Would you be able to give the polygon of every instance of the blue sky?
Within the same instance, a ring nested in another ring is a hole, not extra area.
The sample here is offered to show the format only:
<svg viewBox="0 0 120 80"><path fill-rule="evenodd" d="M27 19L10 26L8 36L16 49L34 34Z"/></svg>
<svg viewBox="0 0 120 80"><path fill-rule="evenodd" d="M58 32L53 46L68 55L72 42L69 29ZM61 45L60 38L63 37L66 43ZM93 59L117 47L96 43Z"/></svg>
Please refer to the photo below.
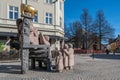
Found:
<svg viewBox="0 0 120 80"><path fill-rule="evenodd" d="M109 23L113 26L114 29L115 27L115 32L116 38L119 33L120 35L120 0L65 0L65 23L68 24L73 21L78 20L80 20L80 16L82 12L82 9L87 8L89 11L90 15L92 15L93 19L95 18L96 14L96 12L100 9L102 9L104 12L104 14Z"/></svg>

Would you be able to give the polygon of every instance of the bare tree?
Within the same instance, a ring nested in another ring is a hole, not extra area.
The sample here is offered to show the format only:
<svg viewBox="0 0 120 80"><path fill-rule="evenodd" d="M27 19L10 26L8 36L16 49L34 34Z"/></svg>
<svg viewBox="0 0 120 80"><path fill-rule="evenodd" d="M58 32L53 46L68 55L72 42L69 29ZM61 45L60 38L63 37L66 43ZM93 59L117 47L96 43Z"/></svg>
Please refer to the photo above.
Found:
<svg viewBox="0 0 120 80"><path fill-rule="evenodd" d="M107 21L104 16L104 14L102 10L97 11L97 12L96 16L97 15L94 22L93 20L92 22L92 17L90 16L88 11L87 9L83 9L83 12L80 17L80 21L75 21L71 23L70 23L69 27L66 27L65 25L65 36L67 36L70 40L74 39L74 44L75 42L76 47L80 47L86 49L90 48L93 44L93 43L97 42L97 45L99 42L99 49L101 49L101 43L104 42L105 42L114 37L114 28L112 28L112 27Z"/></svg>
<svg viewBox="0 0 120 80"><path fill-rule="evenodd" d="M70 33L72 37L74 40L76 47L80 47L80 46L82 42L80 42L84 40L82 40L83 38L82 34L83 36L82 27L82 26L80 22L81 21L76 21L71 23L70 22L69 30L70 28Z"/></svg>
<svg viewBox="0 0 120 80"><path fill-rule="evenodd" d="M64 25L64 30L66 39L67 38L71 38L72 36L73 35L69 32L71 32L69 27L65 24Z"/></svg>
<svg viewBox="0 0 120 80"><path fill-rule="evenodd" d="M96 19L94 23L94 26L96 31L95 32L98 37L99 35L99 49L101 49L101 42L105 41L110 38L113 37L114 37L114 30L107 21L104 16L104 14L102 10L98 10L100 11L97 11L97 14Z"/></svg>
<svg viewBox="0 0 120 80"><path fill-rule="evenodd" d="M85 35L85 47L87 50L88 46L88 37L89 37L88 33L89 33L92 22L92 18L89 14L88 9L83 9L83 13L81 14L80 18L82 25L86 32Z"/></svg>

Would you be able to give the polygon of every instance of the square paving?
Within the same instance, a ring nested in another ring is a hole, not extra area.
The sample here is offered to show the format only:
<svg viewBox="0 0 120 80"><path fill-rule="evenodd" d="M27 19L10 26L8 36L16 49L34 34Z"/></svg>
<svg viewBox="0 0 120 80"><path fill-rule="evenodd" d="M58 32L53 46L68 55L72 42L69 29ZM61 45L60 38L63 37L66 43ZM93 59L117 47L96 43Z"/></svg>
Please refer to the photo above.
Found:
<svg viewBox="0 0 120 80"><path fill-rule="evenodd" d="M69 71L64 70L62 73L54 72L46 72L48 71L38 69L34 70L29 70L27 74L20 74L20 62L3 62L5 63L1 62L0 65L0 80L120 80L120 55L95 55L95 56L94 60L91 56L92 55L75 55L75 65L73 70L67 70Z"/></svg>

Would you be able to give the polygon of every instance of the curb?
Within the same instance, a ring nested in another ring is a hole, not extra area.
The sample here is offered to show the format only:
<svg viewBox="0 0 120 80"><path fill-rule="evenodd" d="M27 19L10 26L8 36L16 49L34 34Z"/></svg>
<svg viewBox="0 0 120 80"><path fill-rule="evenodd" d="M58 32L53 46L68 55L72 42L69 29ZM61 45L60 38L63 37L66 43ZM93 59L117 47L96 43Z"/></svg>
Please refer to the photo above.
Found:
<svg viewBox="0 0 120 80"><path fill-rule="evenodd" d="M21 62L21 60L3 60L1 61L0 62L1 63L8 63L17 62Z"/></svg>

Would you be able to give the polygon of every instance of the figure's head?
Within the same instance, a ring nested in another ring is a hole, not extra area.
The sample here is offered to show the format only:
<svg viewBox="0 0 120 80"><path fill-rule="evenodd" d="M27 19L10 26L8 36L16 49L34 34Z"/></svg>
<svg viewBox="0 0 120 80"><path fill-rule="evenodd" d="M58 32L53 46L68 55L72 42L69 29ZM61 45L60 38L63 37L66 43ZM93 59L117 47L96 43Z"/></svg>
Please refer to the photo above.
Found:
<svg viewBox="0 0 120 80"><path fill-rule="evenodd" d="M66 45L65 43L64 48L67 49L68 47L67 43Z"/></svg>
<svg viewBox="0 0 120 80"><path fill-rule="evenodd" d="M44 36L47 41L49 41L49 36Z"/></svg>
<svg viewBox="0 0 120 80"><path fill-rule="evenodd" d="M69 48L73 48L73 45L70 43L68 44Z"/></svg>

